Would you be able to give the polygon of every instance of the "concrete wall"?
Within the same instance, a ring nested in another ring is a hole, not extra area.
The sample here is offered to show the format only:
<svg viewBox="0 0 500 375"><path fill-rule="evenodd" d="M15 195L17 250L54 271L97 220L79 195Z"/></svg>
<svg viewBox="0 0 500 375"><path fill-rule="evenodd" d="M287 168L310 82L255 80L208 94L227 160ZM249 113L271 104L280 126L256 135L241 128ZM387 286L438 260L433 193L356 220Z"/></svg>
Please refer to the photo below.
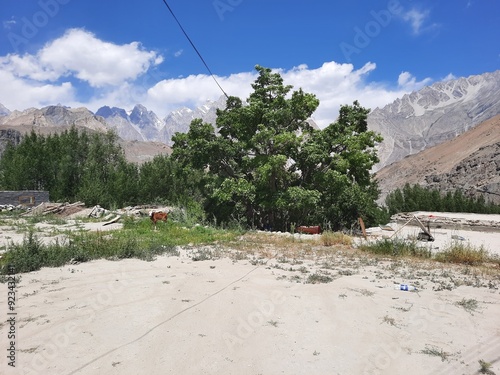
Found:
<svg viewBox="0 0 500 375"><path fill-rule="evenodd" d="M0 191L0 205L14 205L35 206L41 203L45 202L49 202L49 191L44 191L27 190L23 191Z"/></svg>

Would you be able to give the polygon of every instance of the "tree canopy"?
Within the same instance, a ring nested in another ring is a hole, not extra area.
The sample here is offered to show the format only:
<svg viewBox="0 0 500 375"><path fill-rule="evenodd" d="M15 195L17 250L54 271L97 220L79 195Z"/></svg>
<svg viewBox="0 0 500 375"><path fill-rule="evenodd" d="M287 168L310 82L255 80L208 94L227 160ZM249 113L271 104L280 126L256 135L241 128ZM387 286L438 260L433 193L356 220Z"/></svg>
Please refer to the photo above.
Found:
<svg viewBox="0 0 500 375"><path fill-rule="evenodd" d="M225 109L217 111L216 127L197 119L192 121L188 133L175 133L172 157L185 167L205 171L204 184L205 209L220 221L236 220L253 227L265 226L278 230L289 230L291 225L328 224L335 228L350 226L360 216L370 219L375 214L378 189L370 174L370 169L378 160L374 146L383 139L379 135L367 129L367 116L369 111L356 102L341 107L338 119L322 130L314 129L309 121L320 102L314 95L300 90L292 91L292 86L284 85L282 77L268 68L256 66L258 77L252 86L253 90L245 104L238 97L229 97Z"/></svg>

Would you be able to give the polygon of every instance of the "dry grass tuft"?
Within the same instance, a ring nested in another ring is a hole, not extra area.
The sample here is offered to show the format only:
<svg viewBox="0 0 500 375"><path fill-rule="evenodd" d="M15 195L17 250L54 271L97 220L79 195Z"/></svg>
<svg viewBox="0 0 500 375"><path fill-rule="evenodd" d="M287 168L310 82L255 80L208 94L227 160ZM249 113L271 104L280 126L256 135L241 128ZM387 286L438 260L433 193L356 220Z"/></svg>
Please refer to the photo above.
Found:
<svg viewBox="0 0 500 375"><path fill-rule="evenodd" d="M481 246L478 248L468 243L457 242L453 242L445 248L445 250L437 254L436 255L436 260L446 263L454 263L467 265L474 266L481 265L486 262L490 261L490 256L483 246Z"/></svg>
<svg viewBox="0 0 500 375"><path fill-rule="evenodd" d="M353 242L353 241L352 237L340 232L324 231L321 236L321 241L324 246L343 245L348 246L352 246Z"/></svg>

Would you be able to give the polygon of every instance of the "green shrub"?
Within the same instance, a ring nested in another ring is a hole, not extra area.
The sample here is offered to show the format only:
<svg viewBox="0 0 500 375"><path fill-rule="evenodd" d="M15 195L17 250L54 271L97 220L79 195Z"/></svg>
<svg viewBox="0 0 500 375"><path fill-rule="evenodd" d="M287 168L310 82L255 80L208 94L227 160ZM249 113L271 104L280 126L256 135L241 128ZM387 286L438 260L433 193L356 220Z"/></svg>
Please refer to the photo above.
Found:
<svg viewBox="0 0 500 375"><path fill-rule="evenodd" d="M22 244L12 244L9 250L4 254L4 258L2 260L2 269L1 267L2 274L7 274L9 266L10 267L15 270L15 273L29 272L40 269L43 264L44 250L44 245L32 230L31 230L24 236Z"/></svg>
<svg viewBox="0 0 500 375"><path fill-rule="evenodd" d="M397 257L404 256L410 256L422 258L430 258L432 255L430 250L418 246L417 241L413 240L412 241L399 239L383 239L377 241L373 243L363 244L359 247L360 250L376 254L393 256Z"/></svg>

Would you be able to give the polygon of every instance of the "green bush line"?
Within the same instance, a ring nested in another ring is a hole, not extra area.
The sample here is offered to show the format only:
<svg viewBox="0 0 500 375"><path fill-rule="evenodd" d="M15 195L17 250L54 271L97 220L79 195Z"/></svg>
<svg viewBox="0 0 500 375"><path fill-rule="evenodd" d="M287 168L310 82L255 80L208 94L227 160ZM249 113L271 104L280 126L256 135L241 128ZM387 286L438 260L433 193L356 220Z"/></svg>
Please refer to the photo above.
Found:
<svg viewBox="0 0 500 375"><path fill-rule="evenodd" d="M24 273L38 270L42 267L59 267L72 262L85 262L98 259L105 259L116 260L130 258L135 258L148 261L154 260L157 255L170 255L175 256L180 255L176 247L191 244L195 245L234 240L237 232L219 230L209 227L195 226L191 228L186 228L176 223L158 224L158 230L153 231L150 220L141 220L127 219L122 230L110 232L92 232L70 234L69 239L63 242L57 240L50 244L44 244L32 228L26 234L21 244L11 244L0 261L0 274L6 275L9 269L13 269L17 273Z"/></svg>

